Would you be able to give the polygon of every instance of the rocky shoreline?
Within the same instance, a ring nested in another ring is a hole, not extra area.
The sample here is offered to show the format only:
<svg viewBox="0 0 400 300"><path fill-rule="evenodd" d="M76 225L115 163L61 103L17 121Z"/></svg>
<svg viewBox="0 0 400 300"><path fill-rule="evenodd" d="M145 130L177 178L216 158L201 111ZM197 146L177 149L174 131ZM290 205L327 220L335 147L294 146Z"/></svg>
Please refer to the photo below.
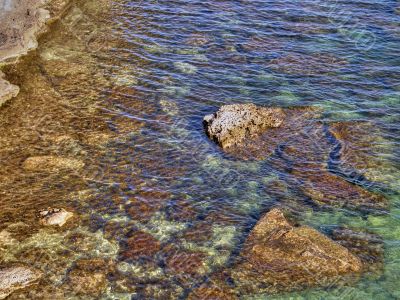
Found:
<svg viewBox="0 0 400 300"><path fill-rule="evenodd" d="M25 55L30 51L35 50L38 46L38 37L48 30L50 24L62 16L71 2L70 0L44 0L40 1L28 0L1 0L0 3L0 107L9 100L17 96L19 92L19 87L7 81L1 70L4 65L15 64L21 56Z"/></svg>

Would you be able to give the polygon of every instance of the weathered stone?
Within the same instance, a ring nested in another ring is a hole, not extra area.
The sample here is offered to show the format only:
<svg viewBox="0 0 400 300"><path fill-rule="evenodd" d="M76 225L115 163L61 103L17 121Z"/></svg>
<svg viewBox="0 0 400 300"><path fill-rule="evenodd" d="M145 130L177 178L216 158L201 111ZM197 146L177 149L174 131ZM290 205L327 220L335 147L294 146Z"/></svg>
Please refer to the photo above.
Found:
<svg viewBox="0 0 400 300"><path fill-rule="evenodd" d="M62 208L63 209L53 208L48 208L48 209L40 211L39 213L40 217L40 222L42 225L49 226L53 226L57 225L61 227L71 218L73 217L73 213L69 212Z"/></svg>
<svg viewBox="0 0 400 300"><path fill-rule="evenodd" d="M304 193L306 195L311 198L313 202L319 205L327 205L337 207L342 207L354 209L371 210L385 210L388 206L388 200L382 195L375 193L369 191L327 171L321 172L309 172L305 173L301 171L297 171L293 173L300 179L299 186Z"/></svg>
<svg viewBox="0 0 400 300"><path fill-rule="evenodd" d="M325 286L334 283L344 276L360 273L362 269L362 261L352 254L345 248L314 229L307 226L298 226L290 224L279 209L273 209L261 218L253 229L245 242L241 255L243 259L232 271L232 277L237 285L246 293L255 292L267 292L272 293L302 289L314 286Z"/></svg>
<svg viewBox="0 0 400 300"><path fill-rule="evenodd" d="M7 101L14 97L15 97L18 95L19 91L20 90L18 86L14 85L3 79L5 74L0 71L0 107Z"/></svg>
<svg viewBox="0 0 400 300"><path fill-rule="evenodd" d="M235 104L233 105L223 105L215 114L204 116L204 123L208 136L223 148L228 148L234 145L240 145L245 138L257 136L268 128L273 128L278 127L284 122L285 114L281 108L273 108L259 107L253 104Z"/></svg>
<svg viewBox="0 0 400 300"><path fill-rule="evenodd" d="M22 166L25 170L34 171L44 171L49 172L56 171L64 169L75 170L79 170L83 168L85 164L81 161L77 159L63 157L51 156L38 156L34 157L31 157L25 160Z"/></svg>
<svg viewBox="0 0 400 300"><path fill-rule="evenodd" d="M15 266L6 267L0 269L0 299L4 299L15 291L29 286L37 282L41 278L42 274L41 272L35 269L22 265L17 265Z"/></svg>
<svg viewBox="0 0 400 300"><path fill-rule="evenodd" d="M307 162L309 160L320 165L327 160L331 148L326 139L322 124L318 120L320 113L318 109L310 107L303 107L286 109L278 108L265 108L256 106L253 104L246 104L242 105L234 105L234 107L245 107L238 113L221 110L229 105L222 107L220 111L213 115L206 116L204 122L207 134L220 145L221 145L224 151L238 158L246 160L253 159L260 160L265 159L273 155L282 146L284 146L295 155L297 150L297 158L300 158L299 162ZM223 146L224 139L229 141L225 143L230 146ZM258 112L259 110L267 112L264 114ZM250 105L250 109L246 108Z"/></svg>

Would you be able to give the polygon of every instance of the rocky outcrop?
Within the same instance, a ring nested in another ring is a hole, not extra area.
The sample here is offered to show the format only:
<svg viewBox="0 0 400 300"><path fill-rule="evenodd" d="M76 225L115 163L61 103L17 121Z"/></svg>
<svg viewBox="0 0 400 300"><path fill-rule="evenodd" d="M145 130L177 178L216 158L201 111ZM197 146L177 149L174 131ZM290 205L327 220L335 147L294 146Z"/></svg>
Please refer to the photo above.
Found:
<svg viewBox="0 0 400 300"><path fill-rule="evenodd" d="M319 114L318 110L310 107L291 108L291 109L261 107L253 104L237 104L222 106L215 114L207 115L203 121L207 135L219 145L228 153L235 157L246 160L252 159L261 160L273 155L280 145L285 145L288 141L292 142L296 141L300 145L309 144L310 147L299 147L303 152L309 150L310 153L316 149L315 144L319 144L318 150L323 146L325 146L323 153L329 153L329 147L326 143L319 143L324 137L321 125L316 121ZM311 154L306 157L310 158Z"/></svg>
<svg viewBox="0 0 400 300"><path fill-rule="evenodd" d="M35 269L22 265L14 265L16 266L11 266L3 268L0 268L0 299L4 299L11 294L17 290L22 289L31 285L37 282L41 278L42 274L41 272Z"/></svg>
<svg viewBox="0 0 400 300"><path fill-rule="evenodd" d="M57 226L62 227L67 221L73 217L73 213L69 212L64 209L52 208L48 208L48 209L40 211L39 213L40 217L40 223L45 226Z"/></svg>
<svg viewBox="0 0 400 300"><path fill-rule="evenodd" d="M35 157L31 157L25 160L22 166L25 170L34 171L42 171L49 172L58 171L64 169L75 170L79 170L84 167L84 163L77 159L64 157L50 156L37 156Z"/></svg>
<svg viewBox="0 0 400 300"><path fill-rule="evenodd" d="M237 285L247 292L265 292L272 293L302 289L314 286L326 286L334 283L342 278L362 272L362 264L361 260L344 247L309 226L298 226L290 224L279 209L273 209L261 218L249 235L244 245L241 255L243 261L236 266L232 273L232 277Z"/></svg>
<svg viewBox="0 0 400 300"><path fill-rule="evenodd" d="M0 66L16 62L20 56L25 55L31 50L36 49L38 45L37 37L46 30L46 23L60 16L69 1L55 0L45 0L41 1L29 0L0 0ZM0 106L10 99L16 96L19 92L19 88L11 84L4 79L0 71Z"/></svg>
<svg viewBox="0 0 400 300"><path fill-rule="evenodd" d="M224 105L214 114L208 115L204 117L204 125L208 136L224 149L228 148L234 145L239 145L247 138L256 136L262 133L268 128L273 128L278 127L284 122L285 114L281 108L272 108L260 107L253 104L234 104L232 105Z"/></svg>
<svg viewBox="0 0 400 300"><path fill-rule="evenodd" d="M3 74L0 70L0 107L7 101L12 98L17 96L19 92L19 87L10 83L4 79L4 72Z"/></svg>

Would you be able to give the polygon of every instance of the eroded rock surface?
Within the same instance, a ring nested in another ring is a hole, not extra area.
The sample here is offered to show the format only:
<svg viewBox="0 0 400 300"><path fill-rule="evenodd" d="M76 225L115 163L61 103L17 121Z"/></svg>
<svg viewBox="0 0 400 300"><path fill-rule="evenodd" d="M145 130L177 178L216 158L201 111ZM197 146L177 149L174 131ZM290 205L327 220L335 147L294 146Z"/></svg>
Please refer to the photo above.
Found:
<svg viewBox="0 0 400 300"><path fill-rule="evenodd" d="M49 226L53 226L57 225L61 227L70 219L73 217L73 213L69 212L64 209L52 208L47 208L49 209L40 211L40 222L42 225Z"/></svg>
<svg viewBox="0 0 400 300"><path fill-rule="evenodd" d="M232 273L235 283L247 292L267 292L271 293L301 289L314 286L325 286L333 283L344 276L362 272L362 264L361 260L344 247L309 226L297 226L290 224L279 209L273 209L261 218L253 229L245 242L241 255L244 261L238 264Z"/></svg>
<svg viewBox="0 0 400 300"><path fill-rule="evenodd" d="M318 123L319 110L309 107L302 107L289 109L260 107L253 104L236 104L222 106L220 110L213 115L209 115L204 118L204 126L209 137L222 147L224 151L235 157L246 160L259 160L267 158L274 154L279 146L285 145L289 142L303 153L298 156L304 159L314 159L315 154L318 154L318 159L322 161L328 157L330 147L325 139L322 124ZM316 149L322 150L323 158L316 152ZM306 156L303 155L307 152Z"/></svg>
<svg viewBox="0 0 400 300"><path fill-rule="evenodd" d="M41 278L42 274L41 272L35 269L22 265L16 265L18 266L13 266L2 268L0 268L0 299L4 299L15 291L29 286L37 282Z"/></svg>
<svg viewBox="0 0 400 300"><path fill-rule="evenodd" d="M4 79L4 72L3 74L0 70L0 107L7 101L12 98L17 96L19 92L19 87L10 83Z"/></svg>
<svg viewBox="0 0 400 300"><path fill-rule="evenodd" d="M257 136L268 128L273 128L278 127L284 122L285 114L281 108L272 108L260 107L253 104L234 104L232 105L224 105L214 114L208 115L204 117L204 126L209 137L220 145L224 149L228 148L234 145L240 145L245 138Z"/></svg>

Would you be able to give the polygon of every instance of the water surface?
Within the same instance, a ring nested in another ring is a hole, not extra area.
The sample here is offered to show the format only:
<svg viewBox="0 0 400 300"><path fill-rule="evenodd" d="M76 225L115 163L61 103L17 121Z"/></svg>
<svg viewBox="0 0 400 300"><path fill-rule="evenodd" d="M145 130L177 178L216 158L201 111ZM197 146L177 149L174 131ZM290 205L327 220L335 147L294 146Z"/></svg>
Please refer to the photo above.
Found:
<svg viewBox="0 0 400 300"><path fill-rule="evenodd" d="M22 261L45 271L45 280L32 289L14 294L11 298L44 298L56 295L60 298L149 299L185 299L191 290L207 280L213 273L230 268L246 236L261 215L276 205L288 210L300 223L309 225L327 234L334 228L349 227L377 234L383 239L384 267L380 274L367 274L357 284L274 296L279 299L400 299L400 264L399 133L400 81L399 30L399 4L395 1L205 1L186 0L166 1L75 1L63 20L53 25L52 31L43 37L39 49L5 71L13 82L22 86L21 94L1 110L0 229L9 233L0 246L2 262ZM374 123L381 135L374 143L379 163L373 181L356 178L357 174L340 174L357 184L384 194L391 202L390 212L386 214L334 208L322 209L315 207L290 179L289 170L275 167L274 159L265 161L242 161L225 154L205 136L201 119L222 105L232 103L253 103L269 106L319 106L323 111L321 122L368 121ZM85 162L84 170L62 170L55 172L23 170L22 164L25 158L43 155L71 157ZM100 270L106 275L95 290L82 292L71 280L71 274L81 259L102 259ZM37 210L49 207L67 207L75 212L76 219L61 229L43 228L37 223ZM172 251L188 258L194 270L201 264L201 270L195 275L169 260ZM242 299L266 299L267 295L246 295L239 290ZM134 251L130 251L129 241L135 241Z"/></svg>

